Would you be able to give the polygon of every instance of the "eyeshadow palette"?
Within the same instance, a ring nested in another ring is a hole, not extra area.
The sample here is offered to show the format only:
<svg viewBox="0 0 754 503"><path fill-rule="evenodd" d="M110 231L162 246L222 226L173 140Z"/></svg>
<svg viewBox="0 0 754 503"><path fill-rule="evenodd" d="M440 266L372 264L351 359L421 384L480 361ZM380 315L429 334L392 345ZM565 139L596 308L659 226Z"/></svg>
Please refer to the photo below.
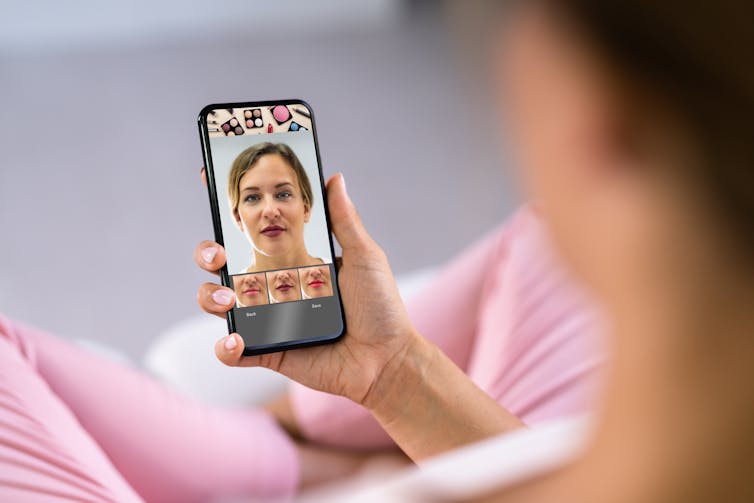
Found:
<svg viewBox="0 0 754 503"><path fill-rule="evenodd" d="M224 132L226 136L235 136L244 134L244 130L239 121L234 116L231 119L223 123L221 126L222 131Z"/></svg>
<svg viewBox="0 0 754 503"><path fill-rule="evenodd" d="M289 126L288 130L291 131L307 131L308 129L294 121L292 121Z"/></svg>
<svg viewBox="0 0 754 503"><path fill-rule="evenodd" d="M244 119L246 128L249 129L261 128L265 125L262 116L262 110L258 108L256 109L249 109L244 111Z"/></svg>

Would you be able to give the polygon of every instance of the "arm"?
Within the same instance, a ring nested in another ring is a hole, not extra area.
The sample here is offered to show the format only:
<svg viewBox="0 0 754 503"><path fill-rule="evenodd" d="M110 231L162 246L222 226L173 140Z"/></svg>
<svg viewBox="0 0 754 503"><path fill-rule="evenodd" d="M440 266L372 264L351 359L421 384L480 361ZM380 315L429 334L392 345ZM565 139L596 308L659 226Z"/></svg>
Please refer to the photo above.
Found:
<svg viewBox="0 0 754 503"><path fill-rule="evenodd" d="M387 362L363 403L385 430L410 458L416 461L523 426L522 422L506 410L477 386L436 346L423 338L417 332L407 335L409 342L403 351Z"/></svg>

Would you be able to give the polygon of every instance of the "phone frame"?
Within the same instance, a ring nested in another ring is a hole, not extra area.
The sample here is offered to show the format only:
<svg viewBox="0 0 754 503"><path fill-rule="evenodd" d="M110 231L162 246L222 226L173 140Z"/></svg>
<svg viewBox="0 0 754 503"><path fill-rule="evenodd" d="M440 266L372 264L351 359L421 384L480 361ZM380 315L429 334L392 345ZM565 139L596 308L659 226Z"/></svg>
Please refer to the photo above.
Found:
<svg viewBox="0 0 754 503"><path fill-rule="evenodd" d="M244 356L263 354L338 342L346 333L346 319L338 281L338 270L334 248L332 230L316 130L314 112L309 103L301 99L276 100L253 101L209 104L202 108L198 117L198 124L210 203L215 240L219 244L224 247L224 241L211 152L207 118L209 112L216 109L243 108L260 108L278 105L303 105L311 117L311 130L313 138L319 176L319 186L321 191L327 228L331 256L333 260L333 274L332 283L337 295L340 312L342 329L340 333L329 336L309 338L256 346L246 346L243 352ZM227 325L230 334L236 332L235 305L226 314ZM226 263L219 272L221 282L224 286L232 288L232 284ZM261 137L269 133L261 133Z"/></svg>

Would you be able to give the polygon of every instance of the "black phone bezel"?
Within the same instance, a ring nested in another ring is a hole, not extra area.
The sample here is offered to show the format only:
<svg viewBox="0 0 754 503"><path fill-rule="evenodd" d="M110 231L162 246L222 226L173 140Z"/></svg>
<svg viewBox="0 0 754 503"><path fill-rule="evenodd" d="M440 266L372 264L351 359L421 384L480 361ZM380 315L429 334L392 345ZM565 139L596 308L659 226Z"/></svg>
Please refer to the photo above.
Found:
<svg viewBox="0 0 754 503"><path fill-rule="evenodd" d="M217 243L224 247L224 243L211 154L207 118L209 112L216 109L259 108L277 105L303 105L310 115L312 132L319 175L319 182L325 213L331 257L335 257L332 229L331 224L315 123L314 112L309 103L302 99L283 99L279 100L251 101L209 104L202 108L198 117L198 124L204 164L215 238ZM243 355L247 356L277 352L337 342L343 337L346 331L346 324L345 313L338 280L338 268L333 264L334 278L332 282L337 291L338 304L340 309L341 324L342 330L338 334L321 337L282 342L268 345L248 346L244 348ZM234 307L227 312L226 318L229 333L236 333L236 327ZM220 271L221 283L225 286L231 287L230 275L226 264Z"/></svg>

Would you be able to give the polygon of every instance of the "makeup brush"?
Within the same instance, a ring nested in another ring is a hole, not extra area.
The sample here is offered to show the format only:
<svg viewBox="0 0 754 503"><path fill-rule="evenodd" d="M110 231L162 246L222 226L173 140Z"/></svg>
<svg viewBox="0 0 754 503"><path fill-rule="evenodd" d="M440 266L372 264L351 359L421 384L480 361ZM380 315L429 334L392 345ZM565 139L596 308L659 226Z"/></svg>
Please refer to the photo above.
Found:
<svg viewBox="0 0 754 503"><path fill-rule="evenodd" d="M297 113L307 118L311 118L311 115L305 110L298 108L294 108L293 110Z"/></svg>

